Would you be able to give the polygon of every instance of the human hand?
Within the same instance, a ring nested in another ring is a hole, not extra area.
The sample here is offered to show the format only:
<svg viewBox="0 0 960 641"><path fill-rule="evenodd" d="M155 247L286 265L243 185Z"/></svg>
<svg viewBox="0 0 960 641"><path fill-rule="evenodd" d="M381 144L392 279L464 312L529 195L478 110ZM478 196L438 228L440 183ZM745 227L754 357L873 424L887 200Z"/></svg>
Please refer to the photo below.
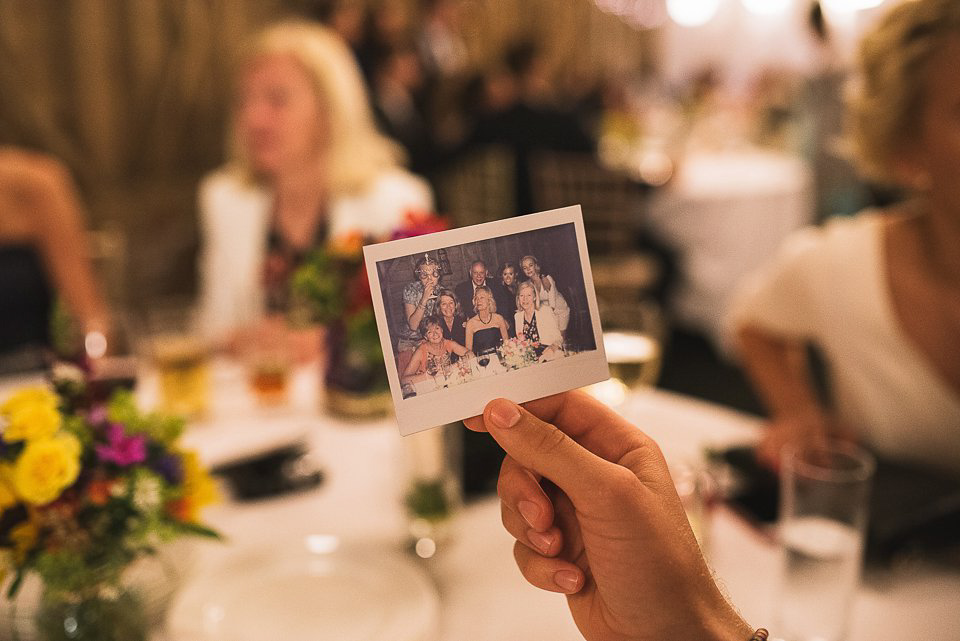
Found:
<svg viewBox="0 0 960 641"><path fill-rule="evenodd" d="M429 276L422 280L424 291L421 301L425 304L430 299L434 297L434 293L440 280L436 277Z"/></svg>
<svg viewBox="0 0 960 641"><path fill-rule="evenodd" d="M498 489L504 526L515 539L514 555L521 572L530 583L544 590L565 593L575 622L588 641L629 641L671 638L747 640L753 632L720 594L702 557L659 448L649 437L598 401L581 392L570 392L527 403L524 408L502 398L489 402L482 415L464 421L473 431L488 431L507 452L500 474Z"/></svg>

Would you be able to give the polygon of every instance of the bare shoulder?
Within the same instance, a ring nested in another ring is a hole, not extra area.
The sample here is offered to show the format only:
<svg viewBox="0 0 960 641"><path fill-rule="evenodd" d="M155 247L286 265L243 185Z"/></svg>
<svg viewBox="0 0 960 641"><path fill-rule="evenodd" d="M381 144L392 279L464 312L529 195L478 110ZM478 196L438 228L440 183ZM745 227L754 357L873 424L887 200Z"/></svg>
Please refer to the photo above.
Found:
<svg viewBox="0 0 960 641"><path fill-rule="evenodd" d="M41 153L9 147L0 147L0 188L7 189L50 189L64 184L69 181L69 173L64 164L55 158Z"/></svg>

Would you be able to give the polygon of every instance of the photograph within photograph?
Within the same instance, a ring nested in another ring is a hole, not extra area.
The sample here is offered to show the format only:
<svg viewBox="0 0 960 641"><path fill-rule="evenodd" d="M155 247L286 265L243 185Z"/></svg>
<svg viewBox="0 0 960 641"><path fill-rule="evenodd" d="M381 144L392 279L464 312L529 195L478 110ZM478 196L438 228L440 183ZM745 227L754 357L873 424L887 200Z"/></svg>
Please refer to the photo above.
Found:
<svg viewBox="0 0 960 641"><path fill-rule="evenodd" d="M400 400L398 407L454 390L491 390L507 397L517 383L518 371L539 377L544 395L562 383L558 379L571 373L558 362L596 354L605 371L605 361L598 347L599 329L589 267L572 214L580 208L565 208L567 221L508 233L509 223L522 227L536 225L538 214L454 231L456 242L442 242L451 232L436 235L436 244L423 246L425 238L417 238L417 250L376 261L376 275L389 342L384 344L389 377L398 383ZM567 389L585 383L572 380ZM503 379L501 393L496 379ZM525 387L536 389L528 380Z"/></svg>

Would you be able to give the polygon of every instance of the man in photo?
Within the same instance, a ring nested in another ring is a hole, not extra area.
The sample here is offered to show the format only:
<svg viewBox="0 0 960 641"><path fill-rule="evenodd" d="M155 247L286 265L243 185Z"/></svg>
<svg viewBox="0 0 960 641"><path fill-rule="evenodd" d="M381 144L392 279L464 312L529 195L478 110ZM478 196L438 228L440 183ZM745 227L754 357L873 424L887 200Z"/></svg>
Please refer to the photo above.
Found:
<svg viewBox="0 0 960 641"><path fill-rule="evenodd" d="M462 305L469 306L473 300L475 292L478 287L486 287L492 292L498 311L502 310L507 314L512 314L516 306L515 302L502 284L488 277L488 270L483 260L476 260L471 264L468 279L456 286L455 292Z"/></svg>

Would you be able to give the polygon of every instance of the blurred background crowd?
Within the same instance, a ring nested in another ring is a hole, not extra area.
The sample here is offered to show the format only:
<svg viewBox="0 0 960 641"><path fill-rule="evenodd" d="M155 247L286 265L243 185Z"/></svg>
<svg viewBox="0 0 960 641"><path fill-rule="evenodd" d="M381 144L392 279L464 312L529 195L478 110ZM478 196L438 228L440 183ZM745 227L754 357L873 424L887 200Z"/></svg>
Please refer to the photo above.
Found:
<svg viewBox="0 0 960 641"><path fill-rule="evenodd" d="M0 144L41 152L59 160L76 183L95 267L107 305L116 312L141 309L164 297L197 295L203 238L197 196L201 179L230 158L230 114L237 101L236 68L242 43L271 22L292 17L325 24L346 43L358 63L380 133L402 145L408 170L428 182L435 210L458 226L576 203L582 203L603 314L610 326L645 324L664 343L661 385L757 412L761 408L730 357L730 338L721 321L734 287L745 273L770 258L781 240L796 227L897 197L856 177L836 141L841 128L842 90L855 42L885 3L880 0L555 0L153 0L131 3L83 0L40 3L0 0Z"/></svg>

